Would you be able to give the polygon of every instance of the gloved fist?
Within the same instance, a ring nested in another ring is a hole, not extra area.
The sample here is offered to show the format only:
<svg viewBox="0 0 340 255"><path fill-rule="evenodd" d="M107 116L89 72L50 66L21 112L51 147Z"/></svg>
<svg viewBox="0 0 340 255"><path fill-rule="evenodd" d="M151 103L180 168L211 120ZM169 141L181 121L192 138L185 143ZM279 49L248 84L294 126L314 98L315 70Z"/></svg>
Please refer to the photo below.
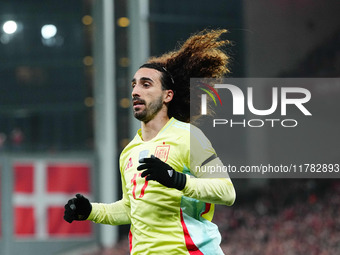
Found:
<svg viewBox="0 0 340 255"><path fill-rule="evenodd" d="M137 167L137 170L141 170L148 169L142 172L141 177L146 177L146 181L154 180L169 188L175 188L179 190L184 189L186 182L186 175L178 172L166 163L162 161L158 158L151 154L151 158L143 158L139 160L139 163L144 163Z"/></svg>
<svg viewBox="0 0 340 255"><path fill-rule="evenodd" d="M90 214L92 210L92 206L88 199L82 195L80 194L76 194L76 198L71 198L73 199L68 200L68 202L65 206L64 216L64 220L70 223L74 220L81 221L86 220Z"/></svg>

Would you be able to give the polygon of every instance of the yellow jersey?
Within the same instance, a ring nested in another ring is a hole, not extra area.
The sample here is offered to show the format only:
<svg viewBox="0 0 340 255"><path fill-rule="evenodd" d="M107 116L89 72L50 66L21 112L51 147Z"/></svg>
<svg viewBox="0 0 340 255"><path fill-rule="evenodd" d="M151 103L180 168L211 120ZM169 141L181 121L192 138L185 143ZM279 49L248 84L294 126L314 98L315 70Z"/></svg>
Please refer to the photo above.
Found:
<svg viewBox="0 0 340 255"><path fill-rule="evenodd" d="M131 224L130 233L130 246L131 254L172 254L176 255L187 254L200 254L211 255L223 254L220 247L221 237L216 225L211 222L214 210L214 203L232 205L235 199L235 191L230 178L211 178L207 179L199 178L199 173L195 172L196 167L190 168L191 165L199 166L215 153L209 141L199 129L191 125L172 118L168 122L152 140L143 141L140 130L122 152L120 158L120 169L122 182L123 196L121 200L111 204L104 204L92 203L92 211L88 219L95 222L114 225ZM177 171L187 175L187 181L184 189L180 191L173 188L168 188L155 181L147 181L141 177L142 171L137 171L139 159L152 156L158 157ZM217 157L212 164L222 164Z"/></svg>

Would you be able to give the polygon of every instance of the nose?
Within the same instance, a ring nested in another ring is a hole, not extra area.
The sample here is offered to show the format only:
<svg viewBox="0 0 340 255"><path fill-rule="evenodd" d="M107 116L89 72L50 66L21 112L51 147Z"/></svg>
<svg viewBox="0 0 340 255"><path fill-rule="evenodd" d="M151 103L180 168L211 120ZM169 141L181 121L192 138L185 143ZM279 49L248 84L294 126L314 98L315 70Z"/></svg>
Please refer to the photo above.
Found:
<svg viewBox="0 0 340 255"><path fill-rule="evenodd" d="M133 89L132 90L132 94L131 92L132 98L136 97L140 97L140 92L138 87L140 86L135 85Z"/></svg>

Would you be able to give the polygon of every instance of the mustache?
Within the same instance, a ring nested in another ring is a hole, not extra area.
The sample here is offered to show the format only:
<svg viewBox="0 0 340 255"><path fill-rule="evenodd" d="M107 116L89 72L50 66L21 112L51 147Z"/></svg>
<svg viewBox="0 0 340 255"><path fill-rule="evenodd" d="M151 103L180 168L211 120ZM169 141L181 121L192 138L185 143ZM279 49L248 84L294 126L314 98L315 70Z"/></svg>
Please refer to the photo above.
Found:
<svg viewBox="0 0 340 255"><path fill-rule="evenodd" d="M133 97L132 100L132 102L137 102L145 104L145 101L139 97Z"/></svg>

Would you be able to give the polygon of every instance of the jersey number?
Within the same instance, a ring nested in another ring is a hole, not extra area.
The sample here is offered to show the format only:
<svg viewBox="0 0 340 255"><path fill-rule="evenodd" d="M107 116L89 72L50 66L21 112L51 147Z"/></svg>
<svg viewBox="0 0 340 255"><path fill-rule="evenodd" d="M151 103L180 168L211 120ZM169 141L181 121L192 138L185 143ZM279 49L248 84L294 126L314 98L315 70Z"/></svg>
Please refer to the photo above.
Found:
<svg viewBox="0 0 340 255"><path fill-rule="evenodd" d="M137 177L140 177L142 173L137 174L136 172L131 180L131 182L133 185L133 189L132 193L135 200L136 198L136 193L135 195L137 184ZM141 190L141 192L139 196L139 198L142 198L144 196L146 187L147 187L148 183L149 182L145 180L146 176L145 179L144 177L145 182Z"/></svg>

